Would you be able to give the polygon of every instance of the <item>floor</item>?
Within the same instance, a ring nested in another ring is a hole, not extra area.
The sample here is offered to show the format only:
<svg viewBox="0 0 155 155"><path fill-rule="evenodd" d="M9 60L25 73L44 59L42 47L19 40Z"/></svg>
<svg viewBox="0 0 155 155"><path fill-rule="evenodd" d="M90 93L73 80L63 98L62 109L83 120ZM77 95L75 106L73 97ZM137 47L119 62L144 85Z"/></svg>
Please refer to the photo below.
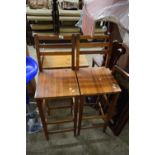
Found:
<svg viewBox="0 0 155 155"><path fill-rule="evenodd" d="M129 126L128 122L119 136L114 136L114 135L110 129L108 127L106 133L103 133L102 129L100 128L96 129L82 130L80 136L74 137L74 136L73 132L63 133L50 135L49 137L49 141L46 140L42 131L38 132L39 133L28 134L26 135L27 139L26 143L27 151L27 155L73 155L71 154L78 155L104 155L102 154L109 155L128 155L129 153ZM30 55L36 58L36 56L35 51L33 47L28 47L29 49ZM96 112L94 109L88 106L85 112ZM91 60L92 56L91 56L87 58L89 63L91 64ZM84 122L83 125L87 125L93 122ZM63 125L64 128L67 125ZM61 126L57 126L58 129ZM58 113L61 114L59 113L64 114L63 112ZM98 121L94 120L96 124L96 122ZM36 106L35 104L34 102L34 106ZM74 124L69 124L72 125Z"/></svg>
<svg viewBox="0 0 155 155"><path fill-rule="evenodd" d="M46 140L43 131L37 132L39 133L28 134L26 135L27 139L26 143L27 145L27 155L73 155L71 154L78 155L104 155L102 154L109 155L128 155L129 153L129 127L128 122L125 127L119 136L115 136L109 128L107 128L106 133L103 133L103 132L102 128L95 129L81 130L81 132L80 136L74 137L74 136L73 132L55 134L49 135L49 141ZM57 111L52 112L54 113L54 119L57 119L61 117L65 118L65 117L70 115L70 109L67 110ZM52 129L60 129L69 127L73 127L73 123L66 123L68 124L58 125L53 125L48 128ZM94 108L93 108L89 106L86 106L84 112L85 115L98 113L97 112ZM83 121L82 126L88 126L92 123L99 123L103 121L104 120L93 120L89 121ZM68 102L64 100L62 101L53 101L52 104L60 104L65 102L67 103ZM36 106L33 102L33 107L37 107Z"/></svg>

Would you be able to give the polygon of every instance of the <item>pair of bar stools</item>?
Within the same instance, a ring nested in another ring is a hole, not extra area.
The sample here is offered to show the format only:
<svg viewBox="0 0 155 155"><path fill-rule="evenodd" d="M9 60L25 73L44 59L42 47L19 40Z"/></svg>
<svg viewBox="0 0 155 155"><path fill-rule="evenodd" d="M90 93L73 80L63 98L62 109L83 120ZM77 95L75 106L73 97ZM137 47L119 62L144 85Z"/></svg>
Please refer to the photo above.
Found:
<svg viewBox="0 0 155 155"><path fill-rule="evenodd" d="M80 66L80 55L83 54L97 54L97 53L106 55L105 66L107 66L110 61L111 50L112 46L109 36L105 35L101 35L93 36L93 38L89 36L82 36L73 34L72 36L57 36L59 35L51 36L35 36L35 43L40 73L39 71L38 80L36 86L36 91L35 96L37 103L42 124L46 139L49 139L49 133L59 133L63 132L74 131L74 135L79 135L82 128L81 124L82 120L95 119L103 119L104 123L98 125L94 124L90 127L84 127L83 129L91 128L104 127L104 131L105 130L109 121L115 113L115 108L117 101L118 96L121 90L109 69L105 67L100 67L88 68ZM70 55L71 59L70 68L67 66L66 68L60 67L56 69L51 67L48 68L44 67L44 63L45 57L50 56L50 57L55 56L63 56ZM98 95L96 103L99 107L99 115L91 116L83 116L83 111L85 96ZM55 114L52 111L58 109L71 108L73 116L68 118L54 121L49 120L46 116ZM59 124L68 123L70 122L74 122L73 128L68 128L59 130L54 130L50 131L48 127L54 124ZM69 105L59 105L53 106L49 106L48 101L58 99L64 99L69 97L70 103ZM108 104L108 109L105 114L102 108L101 104L99 101L100 95L104 96L106 104ZM111 94L111 99L109 102L108 99L107 94Z"/></svg>

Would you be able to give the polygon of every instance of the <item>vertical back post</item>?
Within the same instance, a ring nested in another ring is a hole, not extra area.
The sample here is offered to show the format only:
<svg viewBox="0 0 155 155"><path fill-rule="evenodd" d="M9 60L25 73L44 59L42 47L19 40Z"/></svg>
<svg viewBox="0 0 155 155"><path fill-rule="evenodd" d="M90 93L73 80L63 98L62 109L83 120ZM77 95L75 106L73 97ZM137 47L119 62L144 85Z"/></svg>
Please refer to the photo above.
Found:
<svg viewBox="0 0 155 155"><path fill-rule="evenodd" d="M112 51L112 39L110 34L110 38L107 40L111 43L110 44L108 48L108 51L106 55L105 66L106 67L110 66L109 65L111 55Z"/></svg>
<svg viewBox="0 0 155 155"><path fill-rule="evenodd" d="M72 61L72 70L76 69L75 68L75 56L76 42L76 38L75 34L72 34L72 41L71 39L72 45L72 55L71 53Z"/></svg>
<svg viewBox="0 0 155 155"><path fill-rule="evenodd" d="M76 37L76 70L79 70L79 61L80 57L79 59L80 53L80 34L77 34Z"/></svg>
<svg viewBox="0 0 155 155"><path fill-rule="evenodd" d="M39 40L38 35L36 35L34 36L35 44L36 52L39 66L39 71L41 72L42 71L42 67L40 55L39 42Z"/></svg>

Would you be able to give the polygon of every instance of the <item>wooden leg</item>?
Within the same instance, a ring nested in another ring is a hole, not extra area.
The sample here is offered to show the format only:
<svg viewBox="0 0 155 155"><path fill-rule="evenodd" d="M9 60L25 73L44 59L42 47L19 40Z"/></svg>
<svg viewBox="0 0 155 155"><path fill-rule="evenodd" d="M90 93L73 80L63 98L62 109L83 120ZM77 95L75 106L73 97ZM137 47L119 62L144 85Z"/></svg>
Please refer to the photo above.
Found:
<svg viewBox="0 0 155 155"><path fill-rule="evenodd" d="M45 100L45 104L47 109L47 113L49 117L50 115L50 108L48 102L48 100Z"/></svg>
<svg viewBox="0 0 155 155"><path fill-rule="evenodd" d="M73 116L73 110L75 105L74 104L74 100L73 102L74 97L71 102L71 113Z"/></svg>
<svg viewBox="0 0 155 155"><path fill-rule="evenodd" d="M47 128L47 124L46 123L44 114L43 109L43 104L42 106L43 102L43 101L44 100L40 99L35 100L37 101L37 105L39 110L40 117L42 122L44 133L47 140L49 140L49 138Z"/></svg>
<svg viewBox="0 0 155 155"><path fill-rule="evenodd" d="M84 96L81 96L80 98L79 111L79 116L78 129L78 135L80 135L81 124L83 112L84 100Z"/></svg>
<svg viewBox="0 0 155 155"><path fill-rule="evenodd" d="M77 116L78 102L78 97L75 97L75 101L74 110L74 136L76 136L77 122Z"/></svg>
<svg viewBox="0 0 155 155"><path fill-rule="evenodd" d="M92 61L92 67L96 66L95 65L95 63L93 59Z"/></svg>
<svg viewBox="0 0 155 155"><path fill-rule="evenodd" d="M108 110L108 116L106 121L105 119L105 125L103 129L103 132L105 132L109 122L111 119L115 114L116 106L119 95L120 94L113 94L113 95L112 99L111 104Z"/></svg>

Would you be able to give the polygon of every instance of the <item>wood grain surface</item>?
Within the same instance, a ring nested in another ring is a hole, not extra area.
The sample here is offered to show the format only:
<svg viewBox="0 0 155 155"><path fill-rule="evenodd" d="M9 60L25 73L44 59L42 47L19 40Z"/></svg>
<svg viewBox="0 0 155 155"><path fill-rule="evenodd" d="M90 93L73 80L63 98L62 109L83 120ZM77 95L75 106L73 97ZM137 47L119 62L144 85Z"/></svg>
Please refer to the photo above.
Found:
<svg viewBox="0 0 155 155"><path fill-rule="evenodd" d="M121 90L117 82L114 78L109 69L104 67L98 67L96 68L81 68L76 72L79 85L79 87L81 95L95 95L100 94L117 93L121 91Z"/></svg>
<svg viewBox="0 0 155 155"><path fill-rule="evenodd" d="M74 71L70 69L57 69L53 70L43 70L43 71L39 73L36 90L35 96L36 100L38 98L45 98L68 97L76 96L80 95L79 92L78 84L77 82L76 75Z"/></svg>

